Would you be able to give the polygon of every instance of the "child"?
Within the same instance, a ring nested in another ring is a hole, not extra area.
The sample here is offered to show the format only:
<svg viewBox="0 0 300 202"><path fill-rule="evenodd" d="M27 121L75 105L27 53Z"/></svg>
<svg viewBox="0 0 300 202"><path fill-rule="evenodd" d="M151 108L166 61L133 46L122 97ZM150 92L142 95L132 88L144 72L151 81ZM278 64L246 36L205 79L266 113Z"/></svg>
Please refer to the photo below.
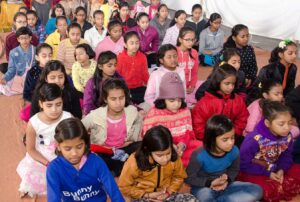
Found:
<svg viewBox="0 0 300 202"><path fill-rule="evenodd" d="M54 5L56 4L52 4L52 0L32 0L31 3L32 9L36 11L38 18L41 22L42 25L45 26L49 18L49 13L51 8L51 4ZM54 1L55 3L55 0Z"/></svg>
<svg viewBox="0 0 300 202"><path fill-rule="evenodd" d="M272 51L271 56L269 60L270 64L265 66L261 69L257 78L255 82L253 90L257 89L260 82L266 79L272 79L277 81L281 83L283 88L283 95L285 96L294 89L297 70L297 66L295 64L297 57L297 47L296 43L290 40L285 40L280 42L278 46Z"/></svg>
<svg viewBox="0 0 300 202"><path fill-rule="evenodd" d="M81 28L79 24L75 22L68 27L68 34L69 38L63 40L59 43L57 55L57 60L61 61L64 65L66 69L67 74L70 75L72 71L72 66L75 61L75 54L74 56L76 46L80 44L86 43L88 42L81 38Z"/></svg>
<svg viewBox="0 0 300 202"><path fill-rule="evenodd" d="M95 50L99 42L101 42L105 37L107 33L107 29L103 27L104 19L104 15L103 11L99 10L96 10L93 15L94 22L94 26L85 32L84 37L85 40L89 43L93 50Z"/></svg>
<svg viewBox="0 0 300 202"><path fill-rule="evenodd" d="M80 92L80 97L83 98L83 93L87 82L93 75L96 69L96 62L93 58L95 57L95 54L91 47L87 44L78 44L75 50L75 57L76 61L72 66L72 78L74 85L75 89Z"/></svg>
<svg viewBox="0 0 300 202"><path fill-rule="evenodd" d="M212 116L216 114L222 114L226 116L232 120L235 128L235 132L239 137L242 141L242 133L245 128L249 114L246 107L244 100L238 94L234 93L234 89L236 88L237 84L237 72L235 68L228 64L224 64L219 67L215 70L211 76L211 82L209 87L205 93L204 97L199 100L194 108L193 107L192 114L193 126L195 133L197 139L203 140L204 136L204 131L205 125L208 119Z"/></svg>
<svg viewBox="0 0 300 202"><path fill-rule="evenodd" d="M187 105L184 100L185 96L184 85L185 85L181 80L178 74L174 72L167 72L162 78L159 88L159 95L155 102L155 107L152 107L144 119L143 133L145 133L154 126L158 125L162 125L168 128L171 132L177 153L182 159L184 166L187 166L190 158L190 156L195 149L202 145L201 141L196 140L195 137L192 126L192 120L190 111L187 107Z"/></svg>
<svg viewBox="0 0 300 202"><path fill-rule="evenodd" d="M134 31L129 31L124 35L125 47L124 51L118 55L118 59L117 70L118 72L124 79L129 88L133 104L139 104L143 102L147 84L149 78L149 74L147 64L147 59L145 55L139 51L140 44L140 40L138 34Z"/></svg>
<svg viewBox="0 0 300 202"><path fill-rule="evenodd" d="M31 102L32 97L33 93L42 71L46 65L47 62L51 60L52 60L52 47L45 43L41 43L43 44L39 44L36 48L35 58L36 60L36 65L33 66L28 72L26 76L23 93L23 97L25 101L30 102Z"/></svg>
<svg viewBox="0 0 300 202"><path fill-rule="evenodd" d="M219 65L224 64L226 63L229 64L234 67L237 71L237 75L238 85L236 89L235 88L235 93L239 94L245 101L247 96L246 92L245 75L245 73L244 72L240 70L241 59L240 54L237 49L233 48L229 48L224 50L222 56L219 58L222 58L222 61L214 67L216 68L214 69L218 68ZM204 95L205 91L207 90L211 82L210 75L207 80L203 83L201 85L197 90L195 95L197 100L199 101Z"/></svg>
<svg viewBox="0 0 300 202"><path fill-rule="evenodd" d="M216 13L212 13L214 14L211 14L206 26L205 25L205 29L201 32L199 40L199 50L200 60L202 64L211 65L215 64L217 62L219 55L220 57L220 52L223 48L224 38L225 36L223 30L221 29L220 28L222 21L220 14ZM206 58L211 58L212 61L207 61L210 60Z"/></svg>
<svg viewBox="0 0 300 202"><path fill-rule="evenodd" d="M203 17L202 14L202 6L199 4L194 4L192 7L192 16L188 18L187 19L186 24L185 22L185 27L190 27L194 29L196 34L196 40L193 47L196 50L200 49L199 48L199 38L200 34L205 28L207 22L206 21Z"/></svg>
<svg viewBox="0 0 300 202"><path fill-rule="evenodd" d="M28 195L33 198L36 195L42 195L46 194L46 169L50 161L52 161L55 157L55 149L56 145L54 139L54 132L55 128L60 121L71 117L71 114L63 111L63 107L62 92L59 86L55 84L44 84L39 90L39 105L40 109L37 114L30 118L26 131L26 148L27 152L25 158L22 159L17 168L17 172L21 178L21 183L18 191L21 192L21 197Z"/></svg>
<svg viewBox="0 0 300 202"><path fill-rule="evenodd" d="M195 32L192 28L188 27L184 27L180 30L179 35L177 41L178 63L179 68L181 68L185 73L186 84L187 97L187 101L189 105L195 104L196 103L194 90L195 90L198 79L198 69L199 67L198 54L196 50L192 48L194 43L196 40Z"/></svg>
<svg viewBox="0 0 300 202"><path fill-rule="evenodd" d="M84 35L87 29L88 31L91 27L92 29L92 24L90 23L86 20L87 16L87 12L85 8L81 6L80 6L76 8L75 13L74 22L76 22L80 25L81 29L81 37L84 38Z"/></svg>
<svg viewBox="0 0 300 202"><path fill-rule="evenodd" d="M67 18L64 16L60 16L56 17L56 25L57 29L52 33L48 36L45 42L51 46L53 50L53 59L56 59L57 56L58 46L60 42L68 37L67 34L67 27L68 29Z"/></svg>
<svg viewBox="0 0 300 202"><path fill-rule="evenodd" d="M56 151L59 156L50 163L47 169L47 195L48 201L62 201L60 200L69 201L97 201L105 202L107 198L106 194L108 194L111 201L123 202L124 200L122 195L120 192L114 179L110 173L104 161L95 154L89 151L90 139L88 134L81 121L75 118L69 118L60 122L56 128L54 137L58 145ZM73 178L75 174L77 178Z"/></svg>
<svg viewBox="0 0 300 202"><path fill-rule="evenodd" d="M113 19L118 20L122 23L123 33L126 33L128 30L136 25L135 20L129 16L129 4L126 2L122 2L119 7L119 12L117 12L117 15L113 17Z"/></svg>
<svg viewBox="0 0 300 202"><path fill-rule="evenodd" d="M231 37L230 35L227 40L224 44L224 49L231 48L236 48L239 52L241 56L241 65L240 70L244 72L245 73L246 81L246 86L248 89L252 85L256 78L257 70L257 66L255 53L253 47L250 45L248 45L250 34L249 36L249 32L248 27L242 24L236 24L232 29Z"/></svg>
<svg viewBox="0 0 300 202"><path fill-rule="evenodd" d="M5 49L6 57L7 61L9 61L10 51L20 45L19 41L17 39L16 32L19 28L23 27L27 27L27 19L26 14L19 12L17 12L14 16L13 20L14 24L13 25L14 31L7 35L5 43ZM31 38L30 42L33 46L37 46L38 44L38 38L33 34Z"/></svg>
<svg viewBox="0 0 300 202"><path fill-rule="evenodd" d="M135 151L139 144L142 123L142 119L136 108L130 104L130 97L129 90L124 81L119 79L113 79L113 78L105 81L103 85L100 107L97 109L92 111L82 119L82 121L87 130L91 130L91 150L103 158L115 177L119 177L125 161L129 155Z"/></svg>
<svg viewBox="0 0 300 202"><path fill-rule="evenodd" d="M102 93L102 86L104 81L109 78L123 78L116 71L117 61L117 57L114 53L110 51L105 51L107 52L102 52L99 56L97 63L97 67L94 73L94 75L86 84L85 91L84 89L83 104L83 112L86 116L91 110L97 109L96 108L100 107L100 100Z"/></svg>
<svg viewBox="0 0 300 202"><path fill-rule="evenodd" d="M164 38L167 30L170 26L171 21L168 17L169 13L169 10L166 4L160 4L157 10L157 12L153 19L150 21L150 25L154 27L157 31L159 36L159 45L161 45Z"/></svg>
<svg viewBox="0 0 300 202"><path fill-rule="evenodd" d="M156 58L156 52L158 51L159 45L159 38L158 33L155 28L150 25L149 24L149 16L145 13L139 13L136 19L138 25L134 27L130 30L137 32L139 36L141 42L140 47L140 51L146 55L147 57L148 64L148 68L150 68L152 64L155 64L157 59Z"/></svg>
<svg viewBox="0 0 300 202"><path fill-rule="evenodd" d="M29 10L26 15L27 17L27 22L28 26L33 33L38 37L39 43L39 44L44 42L46 37L45 28L43 24L42 25L38 17L36 12L32 10Z"/></svg>
<svg viewBox="0 0 300 202"><path fill-rule="evenodd" d="M56 84L62 89L63 93L63 110L69 112L74 116L81 119L82 113L80 106L78 94L76 90L70 85L69 81L64 65L60 62L56 60L53 60L48 62L42 72L38 83L33 94L31 109L30 114L31 117L35 115L35 114L39 112L39 107L38 102L39 98L39 94L37 93L41 87L44 83L54 83Z"/></svg>
<svg viewBox="0 0 300 202"><path fill-rule="evenodd" d="M95 50L96 56L96 58L97 60L101 52L107 51L111 51L117 55L123 51L124 47L124 40L122 36L122 23L117 20L113 20L109 22L108 26L107 30L108 29L109 36L107 36L100 42L98 44Z"/></svg>
<svg viewBox="0 0 300 202"><path fill-rule="evenodd" d="M110 17L112 16L113 11L118 10L118 4L116 4L115 0L107 0L107 3L102 5L100 9L104 12L104 27L108 27Z"/></svg>
<svg viewBox="0 0 300 202"><path fill-rule="evenodd" d="M57 23L57 17L62 16L64 16L66 19L68 26L71 23L69 19L66 16L64 7L60 4L57 4L52 10L51 17L48 21L46 25L46 34L49 35L55 31L57 28L58 30Z"/></svg>
<svg viewBox="0 0 300 202"><path fill-rule="evenodd" d="M158 69L152 72L148 81L147 87L144 98L145 102L150 105L153 106L155 101L159 95L159 87L162 80L162 77L168 72L175 72L179 75L181 80L185 83L185 74L183 70L179 68L177 68L178 62L178 55L176 47L170 44L166 44L161 46L159 50L157 55L158 59Z"/></svg>
<svg viewBox="0 0 300 202"><path fill-rule="evenodd" d="M199 148L193 153L187 169L188 178L184 181L190 185L192 194L196 196L196 198L202 202L221 201L241 201L248 202L259 201L262 197L262 189L257 185L245 182L234 181L238 174L240 165L239 162L240 157L238 148L234 146L235 138L235 133L232 121L224 115L215 115L208 120L205 129L204 144L204 148Z"/></svg>
<svg viewBox="0 0 300 202"><path fill-rule="evenodd" d="M143 139L142 144L136 153L132 154L126 162L120 176L118 185L123 195L135 199L138 201L186 201L193 201L194 197L188 194L179 194L177 193L181 187L186 176L186 173L183 165L174 148L171 134L169 130L163 126L156 126L148 130ZM179 195L181 196L181 200L179 200ZM178 198L175 198L177 194Z"/></svg>
<svg viewBox="0 0 300 202"><path fill-rule="evenodd" d="M17 30L16 35L17 39L20 44L19 46L10 51L8 66L8 70L5 74L1 76L0 92L5 95L9 96L17 94L23 94L24 83L26 76L27 72L31 69L31 67L35 65L35 61L34 57L35 53L35 47L30 44L32 33L28 27L22 27Z"/></svg>
<svg viewBox="0 0 300 202"><path fill-rule="evenodd" d="M300 166L296 164L293 164L292 154L293 140L290 132L292 120L290 110L283 104L277 101L269 101L271 102L266 102L262 105L263 117L264 117L258 124L253 132L246 135L244 142L242 143L240 151L241 155L241 172L239 178L240 180L254 183L260 185L264 191L264 195L263 197L264 201L279 201L284 200L289 201L295 196L300 193L300 177L299 172Z"/></svg>
<svg viewBox="0 0 300 202"><path fill-rule="evenodd" d="M150 0L150 5L146 7L145 8L145 13L147 13L149 17L150 20L152 20L155 16L158 11L158 7L160 6L160 0Z"/></svg>
<svg viewBox="0 0 300 202"><path fill-rule="evenodd" d="M186 22L187 15L185 11L183 10L180 10L176 11L174 18L171 22L170 24L170 28L167 29L165 36L163 40L162 44L171 44L175 46L176 46L177 41L180 29L183 28Z"/></svg>

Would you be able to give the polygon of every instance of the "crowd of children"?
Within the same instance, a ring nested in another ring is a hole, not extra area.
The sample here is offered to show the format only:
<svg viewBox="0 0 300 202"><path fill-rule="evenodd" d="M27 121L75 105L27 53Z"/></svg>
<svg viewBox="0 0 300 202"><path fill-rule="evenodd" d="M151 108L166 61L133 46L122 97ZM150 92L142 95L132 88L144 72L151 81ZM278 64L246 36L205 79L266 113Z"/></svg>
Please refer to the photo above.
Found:
<svg viewBox="0 0 300 202"><path fill-rule="evenodd" d="M213 12L207 20L203 18L201 4L195 4L192 8L190 18L184 10L176 11L173 20L169 19L169 7L158 0L151 0L149 7L144 7L139 0L135 5L130 5L125 1L92 1L62 0L53 2L32 1L32 8L21 10L15 14L12 32L7 36L5 48L8 64L1 64L0 83L0 93L7 96L22 94L26 104L20 113L20 118L28 123L24 140L27 152L16 169L22 180L19 189L22 197L40 195L47 195L48 201L106 201L107 196L113 201L211 201L272 201L289 200L300 194L300 142L299 119L300 87L295 87L296 72L297 44L290 40L282 40L271 54L269 63L258 72L254 49L249 43L249 28L240 23L232 28L232 33L224 43L224 33L221 28L222 16ZM213 72L201 86L198 77L199 64L213 66ZM179 193L184 182L191 187L190 193ZM51 11L51 19L44 16ZM114 178L119 178L117 184Z"/></svg>

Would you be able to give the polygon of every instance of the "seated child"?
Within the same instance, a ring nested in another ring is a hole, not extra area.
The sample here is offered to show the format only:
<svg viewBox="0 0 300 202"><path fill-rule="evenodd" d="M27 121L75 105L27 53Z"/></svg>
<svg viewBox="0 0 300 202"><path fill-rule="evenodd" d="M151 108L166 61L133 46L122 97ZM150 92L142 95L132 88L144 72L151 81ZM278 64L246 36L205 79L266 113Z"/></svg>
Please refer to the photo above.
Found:
<svg viewBox="0 0 300 202"><path fill-rule="evenodd" d="M45 28L46 30L46 34L49 35L53 33L57 28L58 30L57 23L57 18L61 16L64 16L66 20L68 26L71 22L66 16L64 7L60 4L59 3L54 6L52 10L51 17L48 21Z"/></svg>
<svg viewBox="0 0 300 202"><path fill-rule="evenodd" d="M152 20L155 16L158 11L158 7L160 6L160 0L150 0L150 5L146 7L145 8L145 13L147 13L149 17L150 20Z"/></svg>
<svg viewBox="0 0 300 202"><path fill-rule="evenodd" d="M36 11L30 10L29 10L26 15L27 17L27 22L28 26L34 35L35 34L38 38L38 40L39 44L44 42L46 38L46 34L44 25L41 22L37 15Z"/></svg>
<svg viewBox="0 0 300 202"><path fill-rule="evenodd" d="M84 38L84 36L85 32L91 28L92 28L92 24L88 22L86 18L87 18L87 12L85 8L81 6L77 7L75 11L74 22L76 22L80 25L81 29L81 37Z"/></svg>

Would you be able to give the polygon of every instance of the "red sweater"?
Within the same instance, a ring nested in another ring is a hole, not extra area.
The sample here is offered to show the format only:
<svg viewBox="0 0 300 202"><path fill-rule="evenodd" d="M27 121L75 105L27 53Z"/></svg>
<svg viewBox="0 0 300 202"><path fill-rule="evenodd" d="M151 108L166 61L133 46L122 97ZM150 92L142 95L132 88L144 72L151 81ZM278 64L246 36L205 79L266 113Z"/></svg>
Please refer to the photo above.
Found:
<svg viewBox="0 0 300 202"><path fill-rule="evenodd" d="M118 73L124 78L127 84L130 89L139 87L146 86L149 78L147 59L145 55L139 51L133 56L129 56L127 53L127 50L123 50L118 56L117 61L118 61L117 68Z"/></svg>
<svg viewBox="0 0 300 202"><path fill-rule="evenodd" d="M246 126L249 113L243 98L236 94L231 95L229 99L224 99L222 95L218 94L213 94L206 91L204 96L198 101L192 112L193 128L197 139L203 140L205 127L207 120L212 116L217 114L221 114L225 115L232 120L235 130L236 135L241 135Z"/></svg>

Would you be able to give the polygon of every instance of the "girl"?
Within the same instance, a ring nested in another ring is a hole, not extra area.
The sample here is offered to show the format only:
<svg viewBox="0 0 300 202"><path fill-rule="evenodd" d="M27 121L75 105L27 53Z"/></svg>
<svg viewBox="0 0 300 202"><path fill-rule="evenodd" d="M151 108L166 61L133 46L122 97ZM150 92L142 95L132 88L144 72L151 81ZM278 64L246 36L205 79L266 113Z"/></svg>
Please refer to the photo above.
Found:
<svg viewBox="0 0 300 202"><path fill-rule="evenodd" d="M149 76L147 64L147 59L145 55L139 51L140 44L140 40L138 34L133 31L129 31L124 35L125 47L124 51L118 55L118 59L117 70L120 74L125 80L129 88L133 104L139 104L144 102L144 97Z"/></svg>
<svg viewBox="0 0 300 202"><path fill-rule="evenodd" d="M177 42L177 40L179 33L180 29L183 28L186 22L187 15L185 11L183 10L179 10L177 11L176 12L174 18L171 22L170 24L170 28L167 29L165 36L163 40L162 44L171 44L175 46Z"/></svg>
<svg viewBox="0 0 300 202"><path fill-rule="evenodd" d="M190 27L194 29L196 34L196 40L193 47L195 50L199 50L199 39L200 33L204 30L207 23L205 19L203 18L202 13L202 6L199 4L194 4L192 7L192 16L188 18L187 19L186 24L185 22L185 27Z"/></svg>
<svg viewBox="0 0 300 202"><path fill-rule="evenodd" d="M157 31L159 36L159 45L161 45L167 30L170 26L171 21L168 17L169 13L169 10L166 4L160 4L157 10L157 12L153 19L150 21L150 25L154 27Z"/></svg>
<svg viewBox="0 0 300 202"><path fill-rule="evenodd" d="M296 164L293 164L292 154L293 140L290 133L292 119L290 111L285 105L277 101L272 101L263 103L262 108L264 118L259 122L254 131L246 136L240 150L241 154L241 172L239 178L240 180L254 183L260 185L264 191L264 195L263 197L264 201L279 201L284 200L289 201L296 195L300 193L300 176L299 174L300 166Z"/></svg>
<svg viewBox="0 0 300 202"><path fill-rule="evenodd" d="M65 16L67 20L67 24L69 25L71 23L69 19L66 16L64 7L60 4L56 4L54 8L52 10L51 17L48 21L46 25L46 34L49 35L55 31L58 27L57 26L57 17L61 16Z"/></svg>
<svg viewBox="0 0 300 202"><path fill-rule="evenodd" d="M42 25L37 15L36 11L30 10L29 10L26 15L27 17L27 22L28 26L33 33L38 37L39 43L39 44L44 42L46 38L45 28L43 24Z"/></svg>
<svg viewBox="0 0 300 202"><path fill-rule="evenodd" d="M87 130L91 130L91 150L103 158L115 177L119 176L123 167L124 163L128 156L135 151L139 144L138 142L141 138L140 134L142 125L142 119L136 108L130 104L130 97L129 90L124 81L119 79L109 79L104 82L102 90L101 104L99 108L90 112L89 114L82 119L82 121Z"/></svg>
<svg viewBox="0 0 300 202"><path fill-rule="evenodd" d="M109 22L109 20L112 15L113 11L118 10L118 4L116 4L115 0L107 0L107 3L103 4L100 9L104 12L104 27L107 27Z"/></svg>
<svg viewBox="0 0 300 202"><path fill-rule="evenodd" d="M58 145L56 151L59 156L50 163L47 169L47 193L48 201L83 201L87 200L90 201L99 201L103 202L107 201L106 193L108 193L111 201L118 201L123 202L124 200L120 192L114 179L108 169L104 161L99 157L89 151L90 139L88 134L81 121L75 118L69 118L60 122L56 128L54 137ZM73 178L75 174L77 178Z"/></svg>
<svg viewBox="0 0 300 202"><path fill-rule="evenodd" d="M90 23L86 20L87 16L87 12L85 8L81 6L80 6L76 8L75 13L74 22L76 22L80 25L81 29L81 37L84 38L84 35L86 31L87 30L91 28L92 28L92 24Z"/></svg>
<svg viewBox="0 0 300 202"><path fill-rule="evenodd" d="M220 54L219 54L223 47L224 38L224 34L223 30L220 29L222 19L219 13L214 13L212 14L211 14L206 26L206 28L201 32L199 40L199 51L200 59L202 64L210 65L211 66L216 63Z"/></svg>
<svg viewBox="0 0 300 202"><path fill-rule="evenodd" d="M94 25L93 27L86 31L84 35L84 39L89 43L93 50L97 47L98 43L102 41L105 37L107 33L107 29L103 27L104 19L104 15L103 11L99 10L96 10L93 15Z"/></svg>
<svg viewBox="0 0 300 202"><path fill-rule="evenodd" d="M193 153L187 169L188 178L184 181L191 185L191 193L196 196L196 198L202 202L219 201L240 201L241 197L243 201L248 202L259 201L262 196L262 189L257 185L244 182L235 181L235 179L238 174L240 165L239 162L240 157L238 148L234 146L235 136L234 126L230 119L223 115L215 115L208 120L205 129L204 144L204 148L199 148Z"/></svg>
<svg viewBox="0 0 300 202"><path fill-rule="evenodd" d="M55 128L60 121L65 119L71 117L71 114L63 111L63 107L62 92L59 86L55 84L44 84L39 90L39 99L38 103L40 110L37 114L30 118L26 131L26 148L27 152L25 158L22 159L17 168L17 171L21 178L21 183L19 189L22 198L28 194L31 198L35 195L42 195L46 194L46 168L50 162L55 158L55 149L54 132Z"/></svg>
<svg viewBox="0 0 300 202"><path fill-rule="evenodd" d="M35 57L36 61L36 63L28 72L26 76L23 93L23 97L25 101L30 102L31 102L32 96L37 83L42 71L45 67L47 62L51 60L52 60L52 47L45 43L42 43L36 47Z"/></svg>
<svg viewBox="0 0 300 202"><path fill-rule="evenodd" d="M52 33L48 36L45 42L51 46L53 50L53 59L56 59L58 48L60 42L68 37L67 34L67 27L68 29L67 18L64 16L59 16L57 17L56 18L56 25L57 29Z"/></svg>
<svg viewBox="0 0 300 202"><path fill-rule="evenodd" d="M57 60L61 61L65 66L67 74L70 75L72 71L72 66L75 61L75 56L74 54L76 46L80 44L86 43L88 42L81 38L81 28L79 24L75 22L73 22L68 28L68 34L69 38L63 40L59 43L57 55Z"/></svg>
<svg viewBox="0 0 300 202"><path fill-rule="evenodd" d="M192 28L188 27L184 27L180 30L179 35L177 41L178 63L179 68L181 68L185 73L186 84L185 82L187 94L189 95L187 98L187 102L191 105L196 103L196 100L194 99L195 95L194 89L195 89L198 78L198 68L199 66L198 55L197 51L192 48L194 43L196 40L195 32Z"/></svg>
<svg viewBox="0 0 300 202"><path fill-rule="evenodd" d="M107 36L100 42L98 44L95 50L96 55L96 59L98 58L101 52L107 51L111 51L117 55L123 51L124 47L124 40L122 36L122 23L117 20L113 20L109 22L108 26L107 30L108 29L109 36Z"/></svg>
<svg viewBox="0 0 300 202"><path fill-rule="evenodd" d="M95 54L91 47L87 44L81 44L77 46L75 50L75 57L76 61L72 66L72 79L76 90L80 92L80 97L83 98L83 93L87 82L93 75L95 71L96 67L96 62L93 58L95 57Z"/></svg>
<svg viewBox="0 0 300 202"><path fill-rule="evenodd" d="M179 194L177 193L181 187L186 176L186 173L183 165L174 148L171 134L169 130L163 126L156 126L148 130L143 139L142 144L136 153L132 154L126 162L120 176L118 185L123 195L137 200L134 201L183 201L193 201L194 197L188 194ZM180 196L182 200L179 200Z"/></svg>
<svg viewBox="0 0 300 202"><path fill-rule="evenodd" d="M129 16L129 4L126 2L122 2L119 7L119 12L117 12L117 15L113 17L113 19L118 20L122 23L123 33L127 32L128 30L136 25L135 20Z"/></svg>
<svg viewBox="0 0 300 202"><path fill-rule="evenodd" d="M74 116L81 119L82 113L80 106L78 94L74 88L70 85L69 80L64 65L60 62L56 60L53 60L48 62L42 72L38 83L33 94L31 110L30 113L31 117L35 115L35 114L39 112L39 107L38 102L39 98L39 94L37 93L41 87L44 83L54 83L56 84L62 89L63 93L63 110L69 112Z"/></svg>
<svg viewBox="0 0 300 202"><path fill-rule="evenodd" d="M139 13L136 19L137 21L137 26L134 27L130 30L137 32L139 36L141 43L140 48L141 52L145 54L147 57L148 64L148 68L150 68L151 64L155 64L156 62L156 52L158 51L159 45L159 38L158 33L155 28L149 25L149 17L146 13L142 12L143 13Z"/></svg>
<svg viewBox="0 0 300 202"><path fill-rule="evenodd" d="M297 66L295 64L297 57L297 44L290 40L285 40L280 42L278 46L272 51L271 56L269 60L270 64L266 66L261 69L257 78L255 82L253 90L257 89L260 82L266 79L272 79L277 81L281 83L283 88L283 95L285 96L294 89L297 70Z"/></svg>
<svg viewBox="0 0 300 202"><path fill-rule="evenodd" d="M155 107L152 107L146 116L144 120L143 133L145 133L154 126L158 125L162 125L168 128L171 132L176 150L178 154L182 159L184 166L187 166L191 155L194 149L198 148L201 144L201 142L196 140L192 127L192 122L190 110L187 107L187 105L184 100L185 96L184 85L185 85L181 80L178 74L174 72L167 72L162 78L159 88L159 97L155 101Z"/></svg>
<svg viewBox="0 0 300 202"><path fill-rule="evenodd" d="M83 112L86 116L91 110L97 109L96 108L100 107L100 100L102 93L102 86L104 81L109 78L123 78L116 71L117 61L117 57L114 53L110 51L105 51L107 52L102 52L99 56L97 63L97 67L94 73L94 75L86 84L85 91L84 89L83 104Z"/></svg>
<svg viewBox="0 0 300 202"><path fill-rule="evenodd" d="M237 72L235 68L228 64L224 64L219 67L215 70L211 76L211 82L208 89L205 93L204 97L199 100L194 108L193 107L192 114L193 126L197 139L203 140L204 136L204 132L205 124L209 118L215 114L221 114L225 115L233 121L235 132L241 138L238 140L242 140L241 134L245 128L249 114L246 107L244 100L238 94L234 93L234 90L237 86Z"/></svg>
<svg viewBox="0 0 300 202"><path fill-rule="evenodd" d="M240 62L241 64L240 54L237 49L231 48L229 48L224 50L222 56L220 57L222 60L220 63L215 66L214 70L218 68L218 66L226 63L229 64L234 67L237 71L237 75L238 85L236 89L235 88L235 93L239 94L245 101L247 96L246 91L245 74L244 72L240 70ZM203 83L201 85L197 90L195 95L197 100L199 101L204 95L205 92L208 88L210 84L210 75L207 80Z"/></svg>
<svg viewBox="0 0 300 202"><path fill-rule="evenodd" d="M160 0L150 0L150 5L146 7L145 8L145 13L147 13L149 17L150 20L152 20L155 16L158 11L158 7L160 6Z"/></svg>
<svg viewBox="0 0 300 202"><path fill-rule="evenodd" d="M179 75L181 80L185 83L185 74L183 70L179 68L177 68L178 62L178 55L176 47L170 44L166 44L161 46L159 50L157 55L158 59L158 69L152 72L148 81L147 88L145 94L144 99L149 105L153 106L155 101L159 95L159 87L162 80L162 77L168 72L175 72Z"/></svg>
<svg viewBox="0 0 300 202"><path fill-rule="evenodd" d="M257 70L257 66L255 53L253 47L250 45L248 45L250 34L249 36L249 32L248 27L242 24L236 24L232 29L231 37L230 35L227 40L224 44L224 49L231 48L236 48L239 52L241 56L241 66L240 70L244 72L245 73L246 81L246 85L248 89L256 79Z"/></svg>

